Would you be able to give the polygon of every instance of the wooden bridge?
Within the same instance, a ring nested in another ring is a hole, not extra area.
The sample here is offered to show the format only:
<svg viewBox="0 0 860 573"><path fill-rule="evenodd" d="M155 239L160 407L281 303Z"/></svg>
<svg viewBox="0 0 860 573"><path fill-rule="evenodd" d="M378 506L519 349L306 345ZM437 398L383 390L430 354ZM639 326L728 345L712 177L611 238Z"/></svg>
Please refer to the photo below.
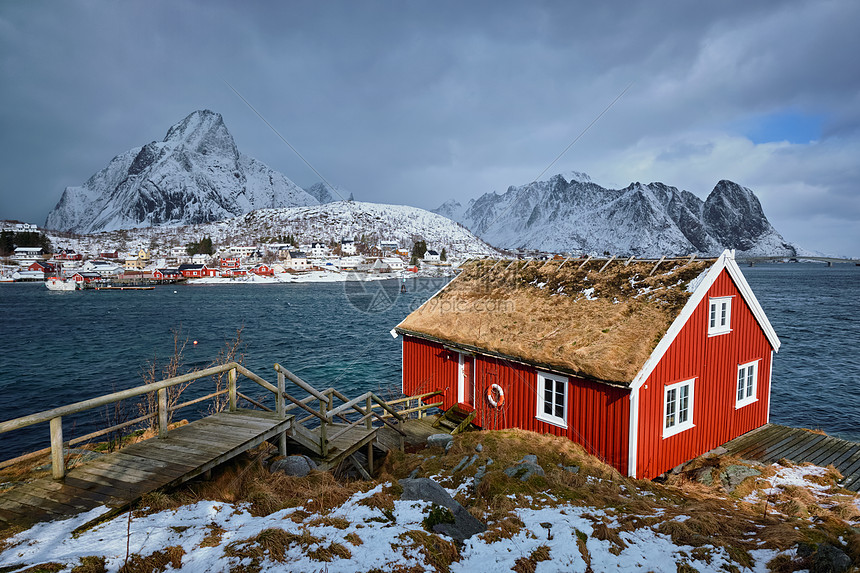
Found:
<svg viewBox="0 0 860 573"><path fill-rule="evenodd" d="M267 441L277 443L280 456L298 448L314 459L323 471L348 462L367 479L373 473L373 447L383 452L402 445L402 438L411 434L403 424L413 414L422 419L427 409L439 406L442 402L426 404L421 400L434 394L384 401L370 391L350 400L332 387L321 392L276 363L277 385L273 385L239 364L231 363L7 421L0 423L0 434L35 424L49 422L52 447L1 462L0 469L39 458L51 453L52 476L19 485L0 493L0 530L14 524L25 526L41 521L63 518L104 506L105 510L81 528L126 510L144 495L161 488L177 486ZM63 417L155 393L154 412L69 441L63 441ZM157 418L158 438L142 441L67 470L67 447L93 440L123 429L149 422ZM184 403L169 406L168 391L203 378L220 377L227 374L226 388ZM168 421L172 413L188 406L226 396L225 410L168 431ZM274 399L274 409L241 392L238 385L239 375L270 392ZM288 381L308 394L300 399L285 390ZM366 469L355 454L363 447L367 448ZM257 409L238 408L239 399L247 402ZM298 417L293 410L304 411L306 415ZM383 438L379 430L387 429Z"/></svg>
<svg viewBox="0 0 860 573"><path fill-rule="evenodd" d="M854 492L860 491L860 444L801 429L773 424L768 424L724 444L729 454L745 459L755 460L765 463L773 463L783 459L798 463L807 462L824 467L832 464L843 475L842 486Z"/></svg>

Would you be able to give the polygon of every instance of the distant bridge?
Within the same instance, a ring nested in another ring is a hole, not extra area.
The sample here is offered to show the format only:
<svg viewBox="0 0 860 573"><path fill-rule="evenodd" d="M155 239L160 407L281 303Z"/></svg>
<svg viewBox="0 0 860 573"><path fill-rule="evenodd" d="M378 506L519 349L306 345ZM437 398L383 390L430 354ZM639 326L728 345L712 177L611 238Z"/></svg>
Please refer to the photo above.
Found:
<svg viewBox="0 0 860 573"><path fill-rule="evenodd" d="M777 262L787 260L791 262L806 261L820 262L825 263L829 266L836 264L856 264L860 265L860 259L854 259L830 257L804 256L796 256L792 257L780 256L771 256L769 257L764 256L760 257L751 257L737 258L738 262L745 262L752 266L758 263Z"/></svg>

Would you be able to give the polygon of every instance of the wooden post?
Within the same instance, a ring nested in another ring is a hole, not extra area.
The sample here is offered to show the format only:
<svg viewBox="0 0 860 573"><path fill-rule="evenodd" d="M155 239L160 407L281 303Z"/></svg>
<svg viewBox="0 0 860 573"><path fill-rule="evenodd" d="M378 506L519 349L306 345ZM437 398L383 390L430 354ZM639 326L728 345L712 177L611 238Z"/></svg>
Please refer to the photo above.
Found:
<svg viewBox="0 0 860 573"><path fill-rule="evenodd" d="M327 436L327 419L326 419L328 407L328 398L324 399L319 399L320 405L320 414L322 418L320 421L320 450L322 458L327 458L328 453Z"/></svg>
<svg viewBox="0 0 860 573"><path fill-rule="evenodd" d="M58 480L63 478L65 473L63 449L62 417L50 418L50 434L51 448L52 470L53 478Z"/></svg>
<svg viewBox="0 0 860 573"><path fill-rule="evenodd" d="M237 408L237 372L235 368L228 370L228 394L229 412L235 412Z"/></svg>
<svg viewBox="0 0 860 573"><path fill-rule="evenodd" d="M285 416L285 400L284 396L285 390L285 376L282 372L278 371L278 376L277 383L278 391L276 397L276 411L278 418L283 419Z"/></svg>
<svg viewBox="0 0 860 573"><path fill-rule="evenodd" d="M422 420L425 416L425 410L421 409L423 410L418 410L418 418ZM421 400L419 397L416 401L416 407L419 407L423 404L421 404Z"/></svg>
<svg viewBox="0 0 860 573"><path fill-rule="evenodd" d="M368 472L372 475L374 470L373 468L374 464L373 453L373 443L372 441L368 443L367 458L368 468Z"/></svg>
<svg viewBox="0 0 860 573"><path fill-rule="evenodd" d="M162 388L157 391L158 430L158 438L162 439L167 437L168 416L167 397L167 388Z"/></svg>
<svg viewBox="0 0 860 573"><path fill-rule="evenodd" d="M366 410L365 414L368 415L372 412L372 400L369 395L366 400ZM366 429L371 431L372 427L372 420L369 416L366 421Z"/></svg>
<svg viewBox="0 0 860 573"><path fill-rule="evenodd" d="M287 431L280 433L278 443L279 455L283 456L287 456Z"/></svg>

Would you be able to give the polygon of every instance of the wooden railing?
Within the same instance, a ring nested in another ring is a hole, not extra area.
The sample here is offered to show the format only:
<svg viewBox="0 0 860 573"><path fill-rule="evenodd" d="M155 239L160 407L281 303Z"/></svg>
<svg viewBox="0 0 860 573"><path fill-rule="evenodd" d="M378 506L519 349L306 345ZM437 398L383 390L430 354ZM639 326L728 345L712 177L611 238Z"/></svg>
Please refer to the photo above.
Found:
<svg viewBox="0 0 860 573"><path fill-rule="evenodd" d="M318 390L276 362L274 366L278 376L278 391L295 406L303 409L311 415L296 421L298 426L315 418L319 421L319 449L322 456L327 458L329 444L342 435L363 423L367 431L371 429L374 418L393 429L401 435L405 435L401 429L387 419L393 417L399 422L405 421L402 414L372 392L366 392L357 398L349 399L334 388L329 388L323 391ZM285 391L287 380L310 395L300 400ZM346 424L343 428L339 426L336 434L328 436L329 425L334 423L336 417ZM351 420L344 415L350 411L358 412L359 416L357 420ZM318 401L318 410L311 408L308 403ZM334 407L335 398L342 401L341 405ZM386 415L374 411L374 408L380 408ZM363 404L364 408L358 405Z"/></svg>
<svg viewBox="0 0 860 573"><path fill-rule="evenodd" d="M265 410L272 411L268 407L238 391L238 373L275 394L277 412L281 418L285 416L284 399L278 388L236 362L225 364L90 399L6 421L0 422L0 434L16 430L40 423L49 422L51 447L0 462L0 469L50 452L53 478L60 479L65 475L64 445L62 423L64 417L155 392L157 396L155 412L68 441L65 445L72 446L154 418L158 419L158 438L167 437L169 413L220 395L227 395L229 411L236 411L237 400L241 398ZM227 372L227 388L168 408L167 392L169 388Z"/></svg>

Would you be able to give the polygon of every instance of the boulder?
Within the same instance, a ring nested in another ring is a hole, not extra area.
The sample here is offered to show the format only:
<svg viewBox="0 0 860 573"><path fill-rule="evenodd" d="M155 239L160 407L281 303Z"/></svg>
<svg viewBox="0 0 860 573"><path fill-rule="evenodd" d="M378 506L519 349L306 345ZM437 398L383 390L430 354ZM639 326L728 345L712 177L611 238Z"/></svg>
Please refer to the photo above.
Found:
<svg viewBox="0 0 860 573"><path fill-rule="evenodd" d="M842 550L830 544L822 543L818 547L815 553L812 565L810 569L811 573L843 573L849 570L852 564L851 558Z"/></svg>
<svg viewBox="0 0 860 573"><path fill-rule="evenodd" d="M537 455L525 455L516 465L509 467L504 470L505 474L511 477L520 479L522 481L526 481L534 475L544 476L545 474L544 470L537 462Z"/></svg>
<svg viewBox="0 0 860 573"><path fill-rule="evenodd" d="M269 469L272 473L279 471L287 475L299 477L303 477L309 474L313 470L317 469L317 465L313 460L306 456L302 455L292 455L276 460L270 465Z"/></svg>
<svg viewBox="0 0 860 573"><path fill-rule="evenodd" d="M427 440L427 445L431 447L441 447L445 448L447 445L453 441L453 437L449 434L440 433L428 436Z"/></svg>
<svg viewBox="0 0 860 573"><path fill-rule="evenodd" d="M761 475L761 471L744 465L730 465L723 470L719 475L722 484L727 493L732 493L746 478Z"/></svg>
<svg viewBox="0 0 860 573"><path fill-rule="evenodd" d="M426 478L419 478L415 479L402 479L398 482L403 489L401 500L420 500L427 501L450 510L454 519L454 523L436 523L433 527L434 532L441 533L461 542L475 534L484 532L488 527L469 513L465 508L452 498L448 492L432 479Z"/></svg>

